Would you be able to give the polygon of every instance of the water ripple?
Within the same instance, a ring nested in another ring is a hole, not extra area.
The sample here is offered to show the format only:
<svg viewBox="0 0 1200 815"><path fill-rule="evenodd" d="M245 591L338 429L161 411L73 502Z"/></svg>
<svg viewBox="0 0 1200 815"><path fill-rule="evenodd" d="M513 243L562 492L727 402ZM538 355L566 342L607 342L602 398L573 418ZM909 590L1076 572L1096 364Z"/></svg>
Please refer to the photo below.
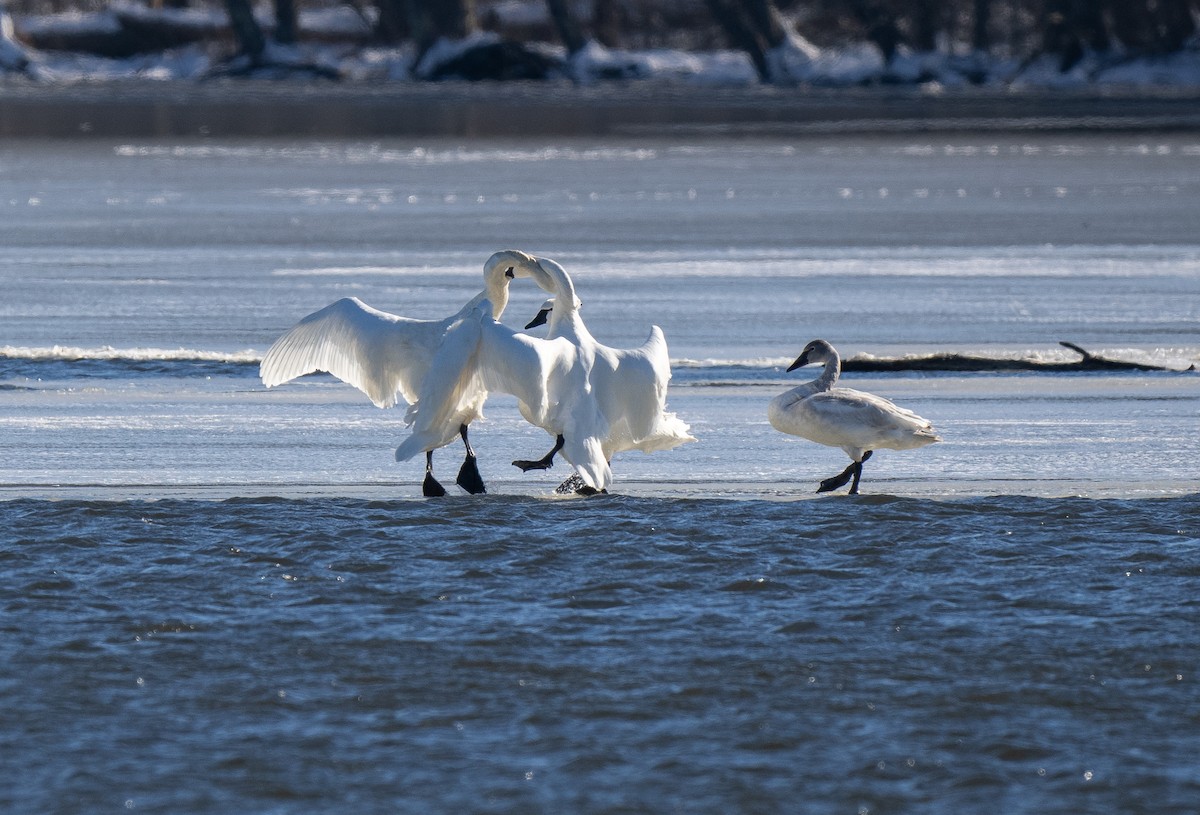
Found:
<svg viewBox="0 0 1200 815"><path fill-rule="evenodd" d="M38 758L19 773L0 770L0 803L14 811L58 811L63 795L91 809L115 798L152 811L215 813L241 807L281 813L364 807L395 799L398 811L783 811L800 798L822 811L1068 811L1184 808L1200 791L1187 759L1200 748L1194 674L1198 513L1194 497L1142 500L978 498L955 501L863 496L863 500L780 502L615 497L584 501L488 496L480 500L9 501L0 504L7 536L0 557L8 592L0 607L0 700L8 714L0 744Z"/></svg>

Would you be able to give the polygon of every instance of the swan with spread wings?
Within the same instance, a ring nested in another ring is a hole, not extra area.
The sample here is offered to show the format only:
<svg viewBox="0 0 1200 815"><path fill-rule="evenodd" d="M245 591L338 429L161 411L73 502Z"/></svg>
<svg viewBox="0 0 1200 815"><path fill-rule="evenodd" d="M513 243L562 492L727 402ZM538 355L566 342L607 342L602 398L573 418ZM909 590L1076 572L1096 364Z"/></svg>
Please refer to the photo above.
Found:
<svg viewBox="0 0 1200 815"><path fill-rule="evenodd" d="M306 317L276 340L260 363L260 376L267 387L277 386L308 373L324 371L361 390L378 408L392 407L402 400L410 405L405 420L411 423L418 411L424 385L451 330L460 325L465 317L482 309L491 320L498 320L508 301L508 286L513 277L531 277L538 259L518 250L495 252L484 265L485 288L456 313L441 319L412 319L377 310L355 298L343 298ZM433 475L432 451L460 437L465 447L465 458L455 482L470 494L486 492L468 436L468 424L481 417L488 390L476 375L461 384L453 403L447 406L447 422L439 436L427 445L423 494L430 497L445 495L445 489Z"/></svg>

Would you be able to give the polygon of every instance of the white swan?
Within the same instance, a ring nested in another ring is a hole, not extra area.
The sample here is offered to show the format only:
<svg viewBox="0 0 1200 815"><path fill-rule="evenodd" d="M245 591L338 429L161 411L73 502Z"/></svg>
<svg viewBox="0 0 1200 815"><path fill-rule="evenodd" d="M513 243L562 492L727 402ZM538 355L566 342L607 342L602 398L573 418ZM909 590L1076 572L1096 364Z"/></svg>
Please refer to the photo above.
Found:
<svg viewBox="0 0 1200 815"><path fill-rule="evenodd" d="M609 461L613 453L627 449L662 450L693 440L686 425L664 409L670 362L661 330L654 326L645 346L628 352L602 346L591 337L578 314L578 302L571 279L556 262L539 257L536 267L523 267L517 276L531 275L542 288L555 293L549 338L540 339L512 331L489 317L483 306L451 331L433 367L446 376L423 394L412 433L396 452L400 460L414 456L442 434L457 395L472 376L480 376L488 389L513 394L525 419L556 437L554 449L541 460L513 462L524 470L549 467L559 451L576 469L581 493L605 492L613 480Z"/></svg>
<svg viewBox="0 0 1200 815"><path fill-rule="evenodd" d="M376 406L383 408L394 406L400 397L410 404L405 421L411 424L419 405L422 387L440 347L447 341L448 332L485 303L490 317L498 320L508 301L508 283L514 276L529 276L537 258L513 249L494 253L484 265L485 289L453 316L437 320L410 319L374 309L355 298L344 298L308 316L274 342L260 363L260 376L268 389L314 371L325 371L363 391ZM427 448L423 494L432 497L446 494L432 473L432 450L449 443L459 435L467 453L455 483L472 494L486 492L468 436L468 423L482 416L482 407L488 393L479 378L465 382L450 410L448 430Z"/></svg>
<svg viewBox="0 0 1200 815"><path fill-rule="evenodd" d="M547 339L565 338L576 346L589 371L589 382L608 427L600 445L609 463L616 453L636 449L647 453L669 449L694 440L688 425L666 410L666 393L671 374L668 349L662 330L653 325L645 343L637 349L616 349L597 342L584 323L573 282L561 265L547 258L540 258L533 276L541 287L556 294L542 308L526 329L549 322ZM525 471L550 468L565 439L559 434L554 448L542 459L513 461L514 465ZM566 491L570 479L558 491Z"/></svg>
<svg viewBox="0 0 1200 815"><path fill-rule="evenodd" d="M509 393L517 398L519 409L528 422L566 439L561 449L590 490L602 491L611 483L611 472L600 441L608 429L588 382L588 372L575 346L565 339L546 340L515 332L493 319L489 302L484 301L450 328L423 384L412 431L396 451L397 460L404 461L437 445L454 421L455 406L478 380L489 390Z"/></svg>
<svg viewBox="0 0 1200 815"><path fill-rule="evenodd" d="M841 362L837 351L826 340L811 341L787 370L791 371L813 362L824 363L824 370L817 379L792 389L774 398L768 408L768 420L777 430L825 445L843 449L853 462L840 474L822 481L817 492L825 492L840 488L853 478L850 494L857 494L863 463L875 449L910 449L940 441L930 422L882 397L848 388L835 387L840 373Z"/></svg>

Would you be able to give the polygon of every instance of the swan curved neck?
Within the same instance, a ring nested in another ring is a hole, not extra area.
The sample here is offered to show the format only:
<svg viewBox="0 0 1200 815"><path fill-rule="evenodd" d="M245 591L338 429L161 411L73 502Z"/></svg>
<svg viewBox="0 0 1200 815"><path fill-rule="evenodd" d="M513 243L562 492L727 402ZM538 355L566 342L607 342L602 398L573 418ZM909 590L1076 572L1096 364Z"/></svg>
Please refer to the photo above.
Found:
<svg viewBox="0 0 1200 815"><path fill-rule="evenodd" d="M578 302L573 282L561 265L549 259L541 258L538 262L537 266L540 271L537 282L545 290L555 295L554 315L576 310Z"/></svg>
<svg viewBox="0 0 1200 815"><path fill-rule="evenodd" d="M507 278L501 278L498 280L488 279L485 291L486 296L492 306L493 314L493 319L498 321L501 317L507 305L509 297L509 282Z"/></svg>
<svg viewBox="0 0 1200 815"><path fill-rule="evenodd" d="M840 357L835 351L826 358L823 371L812 383L816 391L823 391L831 389L838 380L840 375L841 367Z"/></svg>
<svg viewBox="0 0 1200 815"><path fill-rule="evenodd" d="M484 275L484 289L481 294L492 304L492 319L499 320L504 312L504 308L509 305L509 278L502 275Z"/></svg>

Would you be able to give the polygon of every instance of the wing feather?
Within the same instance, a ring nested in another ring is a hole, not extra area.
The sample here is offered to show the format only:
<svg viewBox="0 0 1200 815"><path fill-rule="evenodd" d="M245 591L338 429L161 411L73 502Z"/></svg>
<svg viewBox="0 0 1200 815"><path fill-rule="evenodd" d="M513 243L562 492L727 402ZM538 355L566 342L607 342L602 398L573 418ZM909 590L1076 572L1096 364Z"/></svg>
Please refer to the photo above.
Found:
<svg viewBox="0 0 1200 815"><path fill-rule="evenodd" d="M306 317L275 341L260 363L260 375L266 387L273 387L309 373L324 371L359 389L378 407L390 407L396 404L398 396L411 403L416 401L418 388L427 371L447 324L446 320L430 321L405 318L375 309L354 298L343 298Z"/></svg>

